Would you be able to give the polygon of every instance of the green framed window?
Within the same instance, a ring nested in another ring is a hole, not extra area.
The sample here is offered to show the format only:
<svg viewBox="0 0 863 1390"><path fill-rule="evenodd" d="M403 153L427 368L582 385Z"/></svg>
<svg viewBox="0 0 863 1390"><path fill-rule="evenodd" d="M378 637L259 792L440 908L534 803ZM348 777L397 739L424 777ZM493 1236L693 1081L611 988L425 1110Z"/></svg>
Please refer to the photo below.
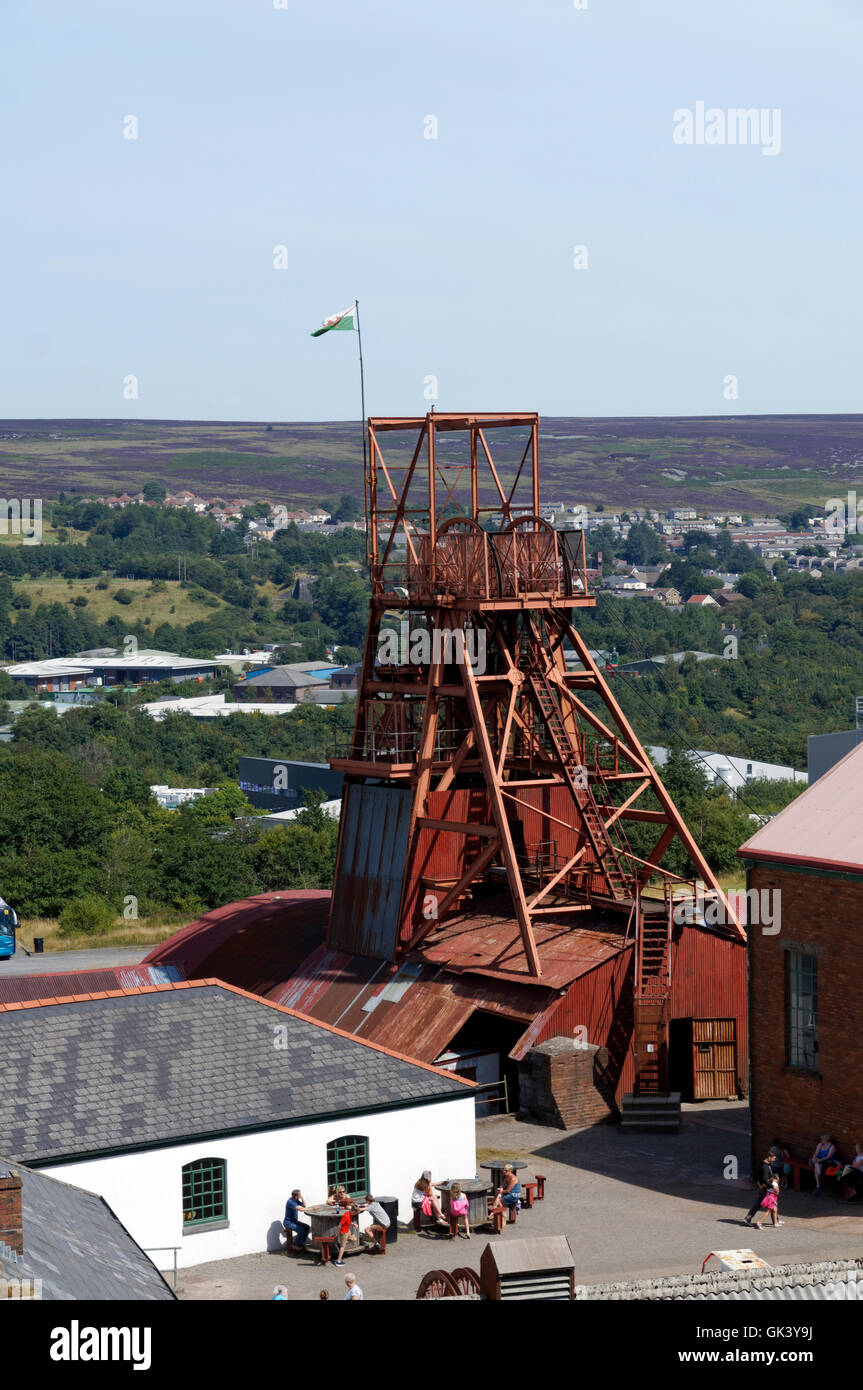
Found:
<svg viewBox="0 0 863 1390"><path fill-rule="evenodd" d="M226 1161L216 1158L204 1158L182 1166L183 1228L187 1229L227 1220L227 1208Z"/></svg>
<svg viewBox="0 0 863 1390"><path fill-rule="evenodd" d="M340 1137L327 1144L327 1183L329 1187L342 1184L351 1196L364 1196L370 1190L369 1157L369 1145L367 1136L350 1135Z"/></svg>
<svg viewBox="0 0 863 1390"><path fill-rule="evenodd" d="M817 955L790 950L786 954L787 1061L789 1065L812 1071L818 1071L818 988Z"/></svg>

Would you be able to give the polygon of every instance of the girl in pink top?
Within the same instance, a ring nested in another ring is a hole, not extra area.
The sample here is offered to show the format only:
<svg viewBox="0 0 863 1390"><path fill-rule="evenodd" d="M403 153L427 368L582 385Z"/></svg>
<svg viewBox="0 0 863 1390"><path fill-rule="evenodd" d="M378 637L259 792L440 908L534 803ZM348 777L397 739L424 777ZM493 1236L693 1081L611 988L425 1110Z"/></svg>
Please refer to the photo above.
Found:
<svg viewBox="0 0 863 1390"><path fill-rule="evenodd" d="M774 1227L782 1224L778 1218L778 1203L779 1183L778 1178L774 1178L770 1188L768 1188L760 1204L761 1209L751 1224L759 1227L764 1223L769 1212Z"/></svg>
<svg viewBox="0 0 863 1390"><path fill-rule="evenodd" d="M449 1206L451 1215L455 1220L456 1234L459 1234L458 1229L459 1220L463 1219L465 1229L464 1233L466 1238L470 1238L471 1234L469 1226L469 1202L467 1197L462 1195L460 1184L456 1182L451 1185Z"/></svg>

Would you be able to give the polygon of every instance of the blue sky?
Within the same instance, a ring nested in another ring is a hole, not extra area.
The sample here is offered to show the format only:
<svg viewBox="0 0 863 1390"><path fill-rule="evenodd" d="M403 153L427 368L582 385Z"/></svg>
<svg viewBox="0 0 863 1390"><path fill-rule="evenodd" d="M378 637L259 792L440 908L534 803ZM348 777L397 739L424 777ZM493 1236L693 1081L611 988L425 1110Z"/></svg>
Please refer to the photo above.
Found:
<svg viewBox="0 0 863 1390"><path fill-rule="evenodd" d="M436 377L438 409L537 409L546 415L636 415L859 411L863 373L860 138L863 12L854 0L595 0L441 0L270 0L6 0L0 25L0 97L5 195L2 222L3 323L0 416L309 420L354 418L360 412L354 335L308 336L324 317L360 298L370 413L423 413L426 378ZM781 151L770 157L757 145L679 145L673 140L674 112L697 104L781 110ZM587 247L587 269L573 269L573 247ZM273 269L276 246L287 246L288 269ZM138 120L138 139L123 139L124 117ZM138 399L124 399L124 379L137 377ZM423 138L429 115L437 120L437 139ZM723 395L730 374L738 380L737 399Z"/></svg>

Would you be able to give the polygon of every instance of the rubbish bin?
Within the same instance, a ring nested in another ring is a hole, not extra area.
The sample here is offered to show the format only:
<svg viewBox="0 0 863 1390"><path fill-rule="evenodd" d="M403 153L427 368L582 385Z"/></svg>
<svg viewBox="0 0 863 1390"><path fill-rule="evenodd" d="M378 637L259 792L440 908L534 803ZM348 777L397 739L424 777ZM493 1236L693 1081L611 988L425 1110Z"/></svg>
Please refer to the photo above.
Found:
<svg viewBox="0 0 863 1390"><path fill-rule="evenodd" d="M34 937L34 953L41 954L44 950L44 939L40 937Z"/></svg>
<svg viewBox="0 0 863 1390"><path fill-rule="evenodd" d="M398 1238L398 1213L399 1203L397 1197L389 1196L377 1196L376 1199L390 1218L390 1226L387 1232L387 1246L394 1244Z"/></svg>

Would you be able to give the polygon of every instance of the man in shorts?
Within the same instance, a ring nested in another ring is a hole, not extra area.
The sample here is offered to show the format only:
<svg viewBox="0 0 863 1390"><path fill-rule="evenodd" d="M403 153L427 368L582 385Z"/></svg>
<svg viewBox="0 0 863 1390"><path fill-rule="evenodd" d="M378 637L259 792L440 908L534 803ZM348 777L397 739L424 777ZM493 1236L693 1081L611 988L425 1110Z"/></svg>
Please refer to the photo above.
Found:
<svg viewBox="0 0 863 1390"><path fill-rule="evenodd" d="M338 1258L335 1262L336 1266L340 1267L344 1265L344 1253L351 1237L352 1217L356 1212L356 1208L353 1202L339 1208L340 1220L338 1240Z"/></svg>

